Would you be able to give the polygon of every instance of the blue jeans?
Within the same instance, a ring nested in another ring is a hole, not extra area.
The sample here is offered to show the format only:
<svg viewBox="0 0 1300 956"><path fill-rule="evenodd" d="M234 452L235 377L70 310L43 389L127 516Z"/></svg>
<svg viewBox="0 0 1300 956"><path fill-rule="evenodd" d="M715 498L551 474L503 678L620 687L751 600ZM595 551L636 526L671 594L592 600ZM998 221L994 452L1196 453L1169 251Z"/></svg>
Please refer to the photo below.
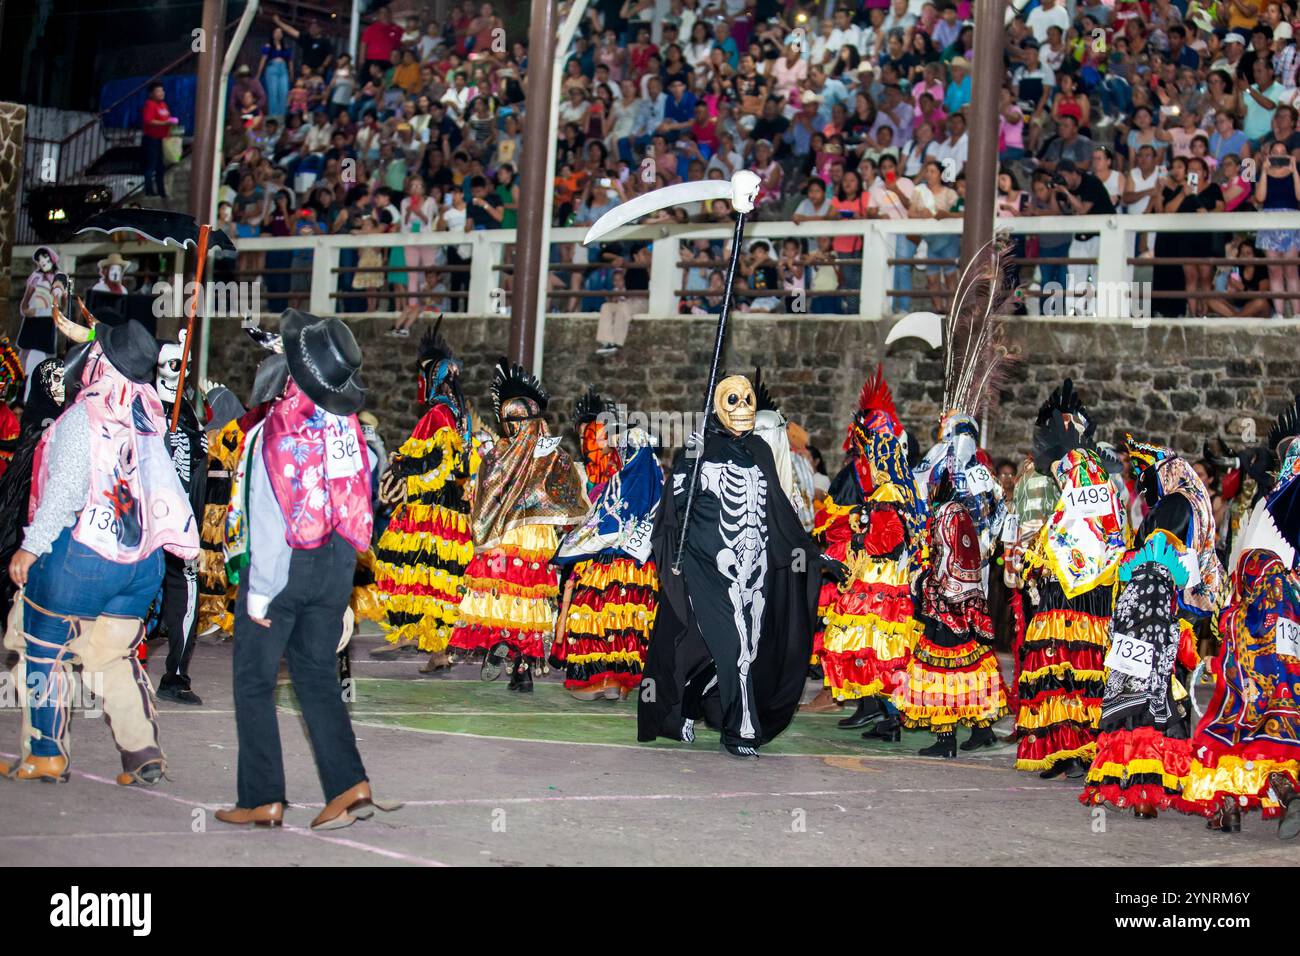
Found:
<svg viewBox="0 0 1300 956"><path fill-rule="evenodd" d="M1102 82L1098 88L1103 113L1110 115L1118 115L1127 116L1132 107L1132 96L1131 89L1127 81L1119 77L1108 76Z"/></svg>
<svg viewBox="0 0 1300 956"><path fill-rule="evenodd" d="M289 69L284 59L278 57L271 59L267 64L264 73L264 84L267 96L267 115L283 118L287 111L287 97L289 89Z"/></svg>
<svg viewBox="0 0 1300 956"><path fill-rule="evenodd" d="M70 527L56 539L50 552L39 557L31 568L25 590L24 629L27 636L25 652L28 686L47 688L45 694L28 696L32 727L39 732L30 749L34 756L58 756L66 731L68 702L57 690L64 665L64 647L76 634L68 618L94 618L104 615L143 619L161 587L165 568L163 552L160 548L135 564L116 564L73 539Z"/></svg>
<svg viewBox="0 0 1300 956"><path fill-rule="evenodd" d="M861 287L862 265L840 265L841 286L844 291L851 291L855 294L840 297L837 312L844 314L857 314L860 310L859 299L856 293ZM864 253L860 250L853 252L843 252L835 254L838 259L854 258L861 258Z"/></svg>
<svg viewBox="0 0 1300 956"><path fill-rule="evenodd" d="M893 288L897 290L909 291L913 288L912 281L912 272L913 266L909 264L900 264L893 267ZM899 234L896 239L895 246L895 258L914 258L918 247L907 236ZM910 311L911 301L908 296L895 296L894 301L894 311L905 313Z"/></svg>

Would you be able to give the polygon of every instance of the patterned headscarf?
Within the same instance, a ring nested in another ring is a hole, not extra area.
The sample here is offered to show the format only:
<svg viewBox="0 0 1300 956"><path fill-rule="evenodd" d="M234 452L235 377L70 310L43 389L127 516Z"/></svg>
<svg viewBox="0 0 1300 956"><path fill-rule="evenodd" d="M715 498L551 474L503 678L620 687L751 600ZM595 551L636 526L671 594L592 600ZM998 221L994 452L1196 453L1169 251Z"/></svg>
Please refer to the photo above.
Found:
<svg viewBox="0 0 1300 956"><path fill-rule="evenodd" d="M575 524L587 514L590 503L572 458L559 446L559 438L551 436L538 404L529 398L514 398L502 403L500 416L504 434L485 455L480 465L471 518L474 541L477 550L496 547L509 530L528 525L566 526Z"/></svg>
<svg viewBox="0 0 1300 956"><path fill-rule="evenodd" d="M1123 517L1119 501L1097 455L1086 449L1073 449L1055 465L1054 476L1062 491L1052 514L1046 523L1044 556L1047 565L1060 582L1067 598L1072 598L1097 586L1111 583L1126 546Z"/></svg>
<svg viewBox="0 0 1300 956"><path fill-rule="evenodd" d="M881 429L871 433L864 438L863 456L869 464L873 489L870 500L890 500L897 503L912 546L921 540L925 527L928 509L927 504L917 491L914 477L908 466L903 445L891 431Z"/></svg>
<svg viewBox="0 0 1300 956"><path fill-rule="evenodd" d="M648 437L641 428L632 428L627 435L628 461L605 485L587 519L567 535L557 551L554 563L565 564L603 554L622 554L642 563L649 557L653 525L662 492L663 474Z"/></svg>

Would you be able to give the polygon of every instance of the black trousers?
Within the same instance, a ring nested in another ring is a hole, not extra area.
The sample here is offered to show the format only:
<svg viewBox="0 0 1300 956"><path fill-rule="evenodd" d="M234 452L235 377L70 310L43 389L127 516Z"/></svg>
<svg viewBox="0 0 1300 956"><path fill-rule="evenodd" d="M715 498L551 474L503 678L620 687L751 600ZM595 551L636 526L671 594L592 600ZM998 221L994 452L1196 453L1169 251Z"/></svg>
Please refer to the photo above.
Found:
<svg viewBox="0 0 1300 956"><path fill-rule="evenodd" d="M166 552L161 619L168 635L168 650L165 673L160 682L160 687L190 687L189 666L197 641L198 594L197 560L190 562Z"/></svg>
<svg viewBox="0 0 1300 956"><path fill-rule="evenodd" d="M143 165L144 183L146 194L151 194L155 191L160 195L165 195L164 180L164 175L166 168L163 152L163 143L161 139L148 136L142 136L142 146L144 157Z"/></svg>
<svg viewBox="0 0 1300 956"><path fill-rule="evenodd" d="M291 560L288 583L269 605L270 628L256 624L247 616L247 583L240 586L235 615L233 670L238 746L238 807L249 808L286 800L285 781L275 697L280 660L287 657L291 680L307 730L326 802L367 779L340 686L336 649L342 634L343 618L350 596L357 551L336 532L326 544L313 550L294 550Z"/></svg>
<svg viewBox="0 0 1300 956"><path fill-rule="evenodd" d="M707 566L688 551L684 571L696 585L703 583L689 598L699 633L716 666L715 681L709 680L702 689L701 707L706 718L717 713L721 719L722 742L734 745L758 746L763 735L755 696L753 659L743 674L740 663L743 638L735 618L735 610L728 592L728 583L715 568ZM757 634L750 636L750 643L756 647L758 638ZM747 625L750 608L741 610ZM716 694L716 703L710 700Z"/></svg>

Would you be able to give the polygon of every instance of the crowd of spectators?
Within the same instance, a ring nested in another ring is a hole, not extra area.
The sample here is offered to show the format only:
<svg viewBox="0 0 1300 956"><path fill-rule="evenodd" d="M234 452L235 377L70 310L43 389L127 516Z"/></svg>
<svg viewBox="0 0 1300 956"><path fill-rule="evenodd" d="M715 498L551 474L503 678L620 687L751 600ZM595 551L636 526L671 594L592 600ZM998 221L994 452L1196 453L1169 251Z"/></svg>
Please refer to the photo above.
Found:
<svg viewBox="0 0 1300 956"><path fill-rule="evenodd" d="M757 218L770 220L939 219L962 216L972 72L975 68L970 0L861 0L836 6L792 0L673 0L662 17L654 0L592 0L574 42L561 56L554 225L584 225L636 194L686 180L725 179L744 166L761 176ZM1296 12L1290 0L1033 0L1008 23L1002 43L998 197L1000 216L1295 210L1300 206ZM393 2L368 17L356 63L316 23L290 24L276 16L254 65L242 66L230 91L222 224L237 235L467 231L515 226L527 54L525 22L506 23L497 7L468 0L437 20L427 8ZM1300 302L1247 293L1299 292L1300 229L1278 228L1245 235L1206 232L1139 234L1133 253L1170 258L1261 257L1261 266L1157 265L1152 272L1157 313L1300 315ZM743 251L741 307L756 312L856 312L861 278L861 239L837 236L751 241ZM470 245L394 246L345 251L341 309L397 311L399 336L424 310L464 308ZM560 311L602 311L602 348L616 347L648 289L648 256L633 244L554 245L550 305ZM894 257L932 260L926 265L899 264L888 278L896 311L939 306L955 279L958 236L898 235ZM682 311L709 312L720 309L725 242L683 244ZM263 269L272 295L304 293L303 253L245 253L244 269ZM1019 240L1017 252L1032 258L1096 258L1097 237L1063 232ZM1093 266L1044 264L1020 276L1031 289L1087 281ZM661 221L726 223L731 211L722 201L660 212ZM1174 289L1204 296L1159 298Z"/></svg>

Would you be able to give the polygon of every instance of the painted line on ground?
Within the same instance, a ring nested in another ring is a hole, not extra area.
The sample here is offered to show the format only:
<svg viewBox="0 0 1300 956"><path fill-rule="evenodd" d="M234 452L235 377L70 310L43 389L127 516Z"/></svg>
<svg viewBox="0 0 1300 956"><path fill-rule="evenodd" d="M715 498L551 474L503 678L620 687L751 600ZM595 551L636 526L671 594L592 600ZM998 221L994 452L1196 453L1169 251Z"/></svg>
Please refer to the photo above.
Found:
<svg viewBox="0 0 1300 956"><path fill-rule="evenodd" d="M450 865L438 861L374 846L357 840L327 835L309 829L286 824L281 829L285 832L366 852L392 859L428 867L445 867ZM193 808L215 811L225 805L220 803L204 803L184 798L151 788L139 787L122 787L114 780L79 770L72 770L71 775L111 786L118 791L130 791L134 793L163 799ZM292 807L324 806L322 804L302 804L295 802ZM18 755L10 753L0 753L6 759L18 759ZM230 827L232 833L239 828Z"/></svg>

